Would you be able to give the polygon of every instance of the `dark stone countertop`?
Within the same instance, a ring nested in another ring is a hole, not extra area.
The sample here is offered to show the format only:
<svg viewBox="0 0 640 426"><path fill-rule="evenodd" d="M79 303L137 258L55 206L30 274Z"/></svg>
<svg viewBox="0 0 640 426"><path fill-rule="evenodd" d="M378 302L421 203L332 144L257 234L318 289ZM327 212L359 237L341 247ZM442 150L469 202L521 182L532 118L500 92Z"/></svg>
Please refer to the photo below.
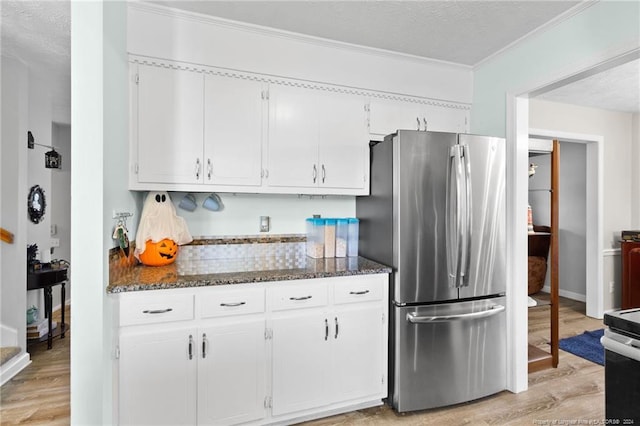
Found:
<svg viewBox="0 0 640 426"><path fill-rule="evenodd" d="M107 286L106 293L118 293L136 291L196 287L222 285L317 278L385 273L392 273L391 268L362 257L332 258L314 259L307 256L305 266L300 268L269 270L258 270L192 275L180 275L175 264L158 267L152 267L141 265L135 266L129 272Z"/></svg>

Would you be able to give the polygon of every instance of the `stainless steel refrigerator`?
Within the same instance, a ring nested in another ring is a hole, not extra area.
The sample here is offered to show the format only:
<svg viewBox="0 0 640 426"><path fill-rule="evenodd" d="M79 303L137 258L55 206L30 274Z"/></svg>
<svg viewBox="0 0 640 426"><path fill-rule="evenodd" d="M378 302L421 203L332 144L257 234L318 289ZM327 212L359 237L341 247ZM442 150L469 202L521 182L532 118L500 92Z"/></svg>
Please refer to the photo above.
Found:
<svg viewBox="0 0 640 426"><path fill-rule="evenodd" d="M400 130L371 147L371 196L356 198L356 213L360 220L360 254L393 267L391 286L389 372L389 402L399 412L414 411L465 402L498 392L506 388L506 347L505 302L506 280L505 245L505 139L464 134Z"/></svg>

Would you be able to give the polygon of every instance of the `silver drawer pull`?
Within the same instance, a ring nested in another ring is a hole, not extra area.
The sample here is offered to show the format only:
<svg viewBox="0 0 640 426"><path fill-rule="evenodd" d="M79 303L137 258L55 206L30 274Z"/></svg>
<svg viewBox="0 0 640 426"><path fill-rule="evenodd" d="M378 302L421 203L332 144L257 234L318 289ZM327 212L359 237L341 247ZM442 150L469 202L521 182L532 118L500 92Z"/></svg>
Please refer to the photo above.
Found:
<svg viewBox="0 0 640 426"><path fill-rule="evenodd" d="M350 293L348 294L355 295L363 295L369 293L369 290L366 290L362 291L350 291Z"/></svg>
<svg viewBox="0 0 640 426"><path fill-rule="evenodd" d="M143 313L148 314L160 314L170 312L172 311L172 308L164 308L166 309L150 310L144 310Z"/></svg>
<svg viewBox="0 0 640 426"><path fill-rule="evenodd" d="M291 300L298 301L311 299L313 297L310 295L306 296L300 297L290 297L289 299Z"/></svg>
<svg viewBox="0 0 640 426"><path fill-rule="evenodd" d="M241 306L246 304L246 302L237 302L233 303L220 303L220 306L227 307L234 307Z"/></svg>

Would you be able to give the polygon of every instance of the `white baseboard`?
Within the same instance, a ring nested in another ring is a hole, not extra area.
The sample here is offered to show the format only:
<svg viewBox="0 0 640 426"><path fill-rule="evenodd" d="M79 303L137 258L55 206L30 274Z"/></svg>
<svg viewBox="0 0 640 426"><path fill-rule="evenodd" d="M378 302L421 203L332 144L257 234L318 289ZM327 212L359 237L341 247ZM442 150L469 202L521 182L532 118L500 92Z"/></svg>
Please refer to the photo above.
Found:
<svg viewBox="0 0 640 426"><path fill-rule="evenodd" d="M559 289L559 295L566 298L586 303L586 295L573 292L561 289ZM550 293L550 287L548 286L544 286L542 290L543 291L549 293Z"/></svg>
<svg viewBox="0 0 640 426"><path fill-rule="evenodd" d="M31 363L30 357L29 353L25 352L24 353L17 355L7 362L0 367L0 386L3 385L16 375Z"/></svg>

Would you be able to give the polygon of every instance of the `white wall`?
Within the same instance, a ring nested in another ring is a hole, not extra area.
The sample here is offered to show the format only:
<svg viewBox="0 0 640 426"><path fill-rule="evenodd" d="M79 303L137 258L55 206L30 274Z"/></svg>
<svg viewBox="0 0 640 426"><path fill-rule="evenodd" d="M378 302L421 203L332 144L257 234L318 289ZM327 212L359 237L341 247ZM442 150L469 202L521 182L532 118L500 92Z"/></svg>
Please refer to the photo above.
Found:
<svg viewBox="0 0 640 426"><path fill-rule="evenodd" d="M472 72L470 67L400 55L308 37L288 35L262 27L214 18L136 3L132 3L129 10L128 31L128 49L129 53L264 74L347 86L466 103L470 103L473 89ZM371 31L384 31L384 28L372 28Z"/></svg>
<svg viewBox="0 0 640 426"><path fill-rule="evenodd" d="M14 234L14 244L0 243L0 322L4 325L17 330L19 344L24 354L26 347L26 278L27 264L26 260L27 232L27 150L26 146L28 117L28 104L26 96L28 92L28 70L25 64L13 58L1 57L1 118L0 173L0 225Z"/></svg>
<svg viewBox="0 0 640 426"><path fill-rule="evenodd" d="M71 130L70 125L64 124L53 123L52 128L52 144L56 149L62 158L62 165L60 169L51 169L51 176L50 219L51 225L55 225L56 230L56 234L50 236L59 240L59 247L53 249L52 259L59 259L70 260L71 222L71 173L70 169L71 161ZM53 309L55 310L61 305L60 294L56 287L53 293ZM71 282L66 283L66 302L68 303L71 294L70 290Z"/></svg>
<svg viewBox="0 0 640 426"><path fill-rule="evenodd" d="M476 67L474 74L474 92L471 125L471 132L507 137L507 226L508 272L509 281L507 306L508 312L508 389L517 392L527 389L527 299L523 284L527 278L526 250L527 238L520 230L526 225L527 157L526 153L529 127L528 118L528 101L520 96L569 78L640 48L640 2L623 2L604 1L584 3L581 11L534 34L507 50ZM602 238L610 241L610 234L604 230Z"/></svg>
<svg viewBox="0 0 640 426"><path fill-rule="evenodd" d="M176 207L177 214L183 217L187 222L189 230L193 236L248 235L259 235L259 216L270 216L270 232L263 235L276 234L288 234L295 233L302 234L306 232L304 219L318 213L323 217L355 217L355 204L352 197L342 196L314 196L251 194L232 194L224 193L218 194L224 205L224 210L217 212L211 212L201 207L204 200L209 194L194 194L199 207L193 213L178 208L178 204L185 193L171 192L171 197Z"/></svg>
<svg viewBox="0 0 640 426"><path fill-rule="evenodd" d="M115 222L111 210L129 211L137 215L136 197L127 191L128 107L126 48L126 2L71 2L72 93L71 166L71 213L71 280L76 284L71 287L74 330L71 346L71 424L113 424L113 382L116 378L113 368L113 343L111 303L105 291L108 280L108 250L113 246L112 233Z"/></svg>

